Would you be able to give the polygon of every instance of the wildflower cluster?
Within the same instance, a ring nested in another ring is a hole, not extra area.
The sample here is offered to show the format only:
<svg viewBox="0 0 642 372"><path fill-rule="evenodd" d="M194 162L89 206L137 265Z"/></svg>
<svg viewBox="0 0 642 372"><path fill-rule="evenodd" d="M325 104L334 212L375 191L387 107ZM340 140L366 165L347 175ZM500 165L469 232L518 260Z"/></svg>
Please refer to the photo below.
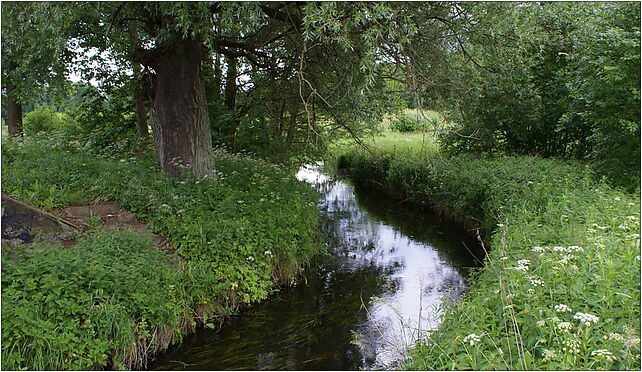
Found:
<svg viewBox="0 0 642 372"><path fill-rule="evenodd" d="M616 357L609 351L605 349L599 349L591 352L591 356L594 356L599 359L603 359L607 361L612 361L616 359Z"/></svg>
<svg viewBox="0 0 642 372"><path fill-rule="evenodd" d="M555 327L559 330L560 330L568 332L572 331L573 327L573 325L569 322L561 322Z"/></svg>
<svg viewBox="0 0 642 372"><path fill-rule="evenodd" d="M568 306L564 304L559 304L555 306L556 313L557 312L572 312L572 309Z"/></svg>
<svg viewBox="0 0 642 372"><path fill-rule="evenodd" d="M581 344L581 342L577 340L573 339L572 339L565 341L565 345L562 349L562 350L571 354L576 354L580 352L579 348Z"/></svg>
<svg viewBox="0 0 642 372"><path fill-rule="evenodd" d="M481 337L473 333L466 336L463 340L464 343L468 343L472 346L473 346L481 340Z"/></svg>
<svg viewBox="0 0 642 372"><path fill-rule="evenodd" d="M515 270L522 271L528 271L530 263L530 260L526 259L521 259L517 261L517 265L515 268Z"/></svg>
<svg viewBox="0 0 642 372"><path fill-rule="evenodd" d="M578 312L574 315L574 319L576 319L580 321L580 323L585 324L583 325L589 326L592 324L596 324L599 320L600 319L596 316L591 314Z"/></svg>

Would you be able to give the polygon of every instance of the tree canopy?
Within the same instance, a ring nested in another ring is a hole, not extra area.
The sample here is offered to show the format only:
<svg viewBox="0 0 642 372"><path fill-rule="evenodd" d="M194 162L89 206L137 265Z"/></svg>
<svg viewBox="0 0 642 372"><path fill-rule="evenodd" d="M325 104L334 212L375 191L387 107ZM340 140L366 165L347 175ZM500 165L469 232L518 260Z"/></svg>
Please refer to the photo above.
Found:
<svg viewBox="0 0 642 372"><path fill-rule="evenodd" d="M623 152L639 152L640 6L636 3L612 3L300 2L106 2L43 3L3 2L2 60L4 93L23 104L33 100L37 91L63 86L67 70L100 82L100 91L108 93L126 86L136 104L140 135L146 134L145 112L149 109L149 123L153 132L157 159L165 171L178 175L180 163L187 164L197 177L212 175L211 144L276 156L281 159L322 152L327 141L345 135L355 138L375 129L383 116L407 104L442 109L458 127L448 129L442 141L448 150L530 154L593 159L610 167L636 168L637 161L626 160Z"/></svg>

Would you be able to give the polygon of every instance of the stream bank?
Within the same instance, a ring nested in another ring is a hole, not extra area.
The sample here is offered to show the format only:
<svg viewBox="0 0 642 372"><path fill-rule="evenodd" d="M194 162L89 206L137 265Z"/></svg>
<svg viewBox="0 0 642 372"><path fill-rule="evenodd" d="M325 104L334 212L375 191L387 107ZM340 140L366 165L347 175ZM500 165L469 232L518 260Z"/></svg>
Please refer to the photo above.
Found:
<svg viewBox="0 0 642 372"><path fill-rule="evenodd" d="M593 176L588 165L578 162L525 156L489 157L462 155L445 157L435 153L424 153L389 145L367 152L357 149L344 149L337 162L358 182L370 179L406 196L416 203L437 202L482 227L492 248L466 294L444 317L437 331L432 333L427 341L414 348L403 369L432 370L513 370L544 369L549 370L640 369L640 194L614 188Z"/></svg>
<svg viewBox="0 0 642 372"><path fill-rule="evenodd" d="M322 228L329 254L317 257L305 274L301 285L281 291L265 301L252 306L224 324L220 330L202 330L150 364L150 369L225 370L234 369L257 370L335 370L388 369L400 366L413 343L424 333L438 328L442 304L456 301L465 289L470 270L477 267L482 258L477 240L460 227L439 215L402 204L383 195L327 176L315 166L301 168L297 177L311 184L321 195L320 203Z"/></svg>

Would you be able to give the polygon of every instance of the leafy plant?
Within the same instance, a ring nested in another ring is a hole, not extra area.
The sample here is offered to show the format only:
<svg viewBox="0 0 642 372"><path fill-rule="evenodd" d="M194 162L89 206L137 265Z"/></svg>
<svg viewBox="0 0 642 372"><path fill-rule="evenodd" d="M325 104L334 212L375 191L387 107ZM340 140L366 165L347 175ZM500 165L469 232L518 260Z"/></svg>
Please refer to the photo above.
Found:
<svg viewBox="0 0 642 372"><path fill-rule="evenodd" d="M49 253L41 258L35 254L25 258L15 257L16 265L3 265L3 281L29 277L37 283L27 297L17 290L27 279L18 279L3 287L3 314L17 314L15 322L3 322L3 335L22 335L13 342L3 340L3 367L37 369L85 369L120 365L124 368L138 367L153 350L164 349L172 338L177 341L183 332L190 329L194 318L204 321L217 314L229 314L241 305L262 300L279 286L293 284L309 259L319 250L317 196L307 185L296 180L286 168L238 154L216 150L217 179L176 178L165 175L150 161L131 156L115 160L98 157L80 149L72 143L51 139L27 138L2 146L2 167L3 187L20 198L46 208L62 206L80 200L114 200L146 222L152 231L168 238L177 254L152 253L151 243L131 238L91 239L70 251L42 246ZM50 281L54 288L69 286L69 291L79 286L78 296L64 297L54 310L39 308L36 300ZM53 324L26 320L33 311L39 314L54 314L70 331L58 332ZM99 315L84 312L95 288L102 288L105 305ZM93 325L85 336L77 336L84 329L78 319L91 319ZM107 342L91 346L88 336ZM21 298L28 298L20 305L12 305ZM62 275L52 274L60 266ZM103 260L110 251L115 256ZM133 287L140 288L142 292L131 291Z"/></svg>

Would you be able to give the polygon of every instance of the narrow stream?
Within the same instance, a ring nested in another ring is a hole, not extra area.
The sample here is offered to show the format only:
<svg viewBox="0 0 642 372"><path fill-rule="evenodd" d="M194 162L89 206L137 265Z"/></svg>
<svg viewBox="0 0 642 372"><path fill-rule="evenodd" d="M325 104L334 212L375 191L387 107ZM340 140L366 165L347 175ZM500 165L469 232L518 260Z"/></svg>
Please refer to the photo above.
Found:
<svg viewBox="0 0 642 372"><path fill-rule="evenodd" d="M296 178L308 182L321 193L321 208L329 254L319 258L306 273L304 282L297 287L283 290L264 302L252 306L224 324L220 331L203 329L149 365L151 369L224 370L240 369L249 370L333 370L392 369L399 365L407 349L419 337L438 326L441 303L456 300L464 290L469 269L478 266L482 256L477 242L461 228L430 213L390 199L378 193L361 189L322 174L315 165L300 168Z"/></svg>

